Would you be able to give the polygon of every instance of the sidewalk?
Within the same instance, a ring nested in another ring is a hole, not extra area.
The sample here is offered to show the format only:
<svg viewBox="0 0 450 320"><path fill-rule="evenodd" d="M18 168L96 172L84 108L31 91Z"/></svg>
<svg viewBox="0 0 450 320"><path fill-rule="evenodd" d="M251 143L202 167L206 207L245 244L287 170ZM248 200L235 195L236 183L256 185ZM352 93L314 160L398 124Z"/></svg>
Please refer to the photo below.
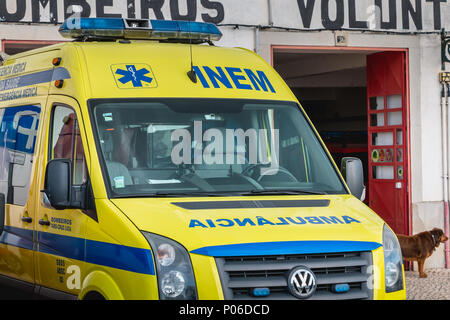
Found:
<svg viewBox="0 0 450 320"><path fill-rule="evenodd" d="M426 278L419 278L419 274L418 271L405 271L406 291L406 300L450 300L450 269L425 269L425 273L429 276Z"/></svg>

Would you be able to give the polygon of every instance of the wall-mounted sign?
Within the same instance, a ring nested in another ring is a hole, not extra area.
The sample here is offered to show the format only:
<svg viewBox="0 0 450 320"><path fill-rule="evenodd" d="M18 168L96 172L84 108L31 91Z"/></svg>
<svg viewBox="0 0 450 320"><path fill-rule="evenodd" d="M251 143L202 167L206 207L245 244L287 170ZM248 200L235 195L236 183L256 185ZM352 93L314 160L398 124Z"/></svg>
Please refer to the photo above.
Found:
<svg viewBox="0 0 450 320"><path fill-rule="evenodd" d="M445 68L445 63L450 63L450 35L446 33L444 29L443 28L441 35L441 53L442 69L444 72ZM443 74L441 72L441 82L449 82L449 80L444 80L447 78L443 77L442 78Z"/></svg>
<svg viewBox="0 0 450 320"><path fill-rule="evenodd" d="M0 5L0 21L9 22L60 23L75 14L85 17L116 17L144 19L191 20L210 22L217 24L240 24L260 26L269 26L269 15L274 26L280 27L302 29L350 29L404 31L435 31L443 28L450 29L450 7L447 0L270 0L111 0L1 0Z"/></svg>
<svg viewBox="0 0 450 320"><path fill-rule="evenodd" d="M218 24L224 20L224 1L200 0L90 0L2 0L0 3L0 21L9 22L61 23L66 19L77 14L83 17L116 17L146 19L185 20L193 20L209 22Z"/></svg>

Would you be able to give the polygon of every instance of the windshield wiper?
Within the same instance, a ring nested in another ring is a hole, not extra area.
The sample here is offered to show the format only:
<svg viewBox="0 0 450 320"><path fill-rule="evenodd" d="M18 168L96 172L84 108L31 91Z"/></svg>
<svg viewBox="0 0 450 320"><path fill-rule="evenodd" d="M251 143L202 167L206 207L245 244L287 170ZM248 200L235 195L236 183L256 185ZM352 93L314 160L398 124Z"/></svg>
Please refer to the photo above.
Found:
<svg viewBox="0 0 450 320"><path fill-rule="evenodd" d="M220 194L211 193L199 192L174 192L158 191L153 193L139 194L135 194L119 195L114 198L155 198L176 197L193 197L197 196L202 197L200 196L209 197L213 197L224 196Z"/></svg>
<svg viewBox="0 0 450 320"><path fill-rule="evenodd" d="M325 192L313 191L300 190L294 189L295 190L289 189L277 189L269 190L265 189L263 190L256 189L249 191L250 192L241 193L242 196L247 196L268 195L295 195L304 194L319 195L323 195L327 194Z"/></svg>
<svg viewBox="0 0 450 320"><path fill-rule="evenodd" d="M153 193L144 194L140 194L122 195L116 197L119 198L166 198L173 197L213 197L236 196L247 196L270 195L297 195L302 194L323 195L327 193L323 192L320 192L300 190L292 190L288 189L278 190L263 190L255 189L248 192L240 192L236 191L230 192L179 192L157 191Z"/></svg>
<svg viewBox="0 0 450 320"><path fill-rule="evenodd" d="M145 196L152 197L184 197L191 196L196 197L194 196L205 197L217 197L222 196L224 195L219 193L205 192L174 192L158 191Z"/></svg>

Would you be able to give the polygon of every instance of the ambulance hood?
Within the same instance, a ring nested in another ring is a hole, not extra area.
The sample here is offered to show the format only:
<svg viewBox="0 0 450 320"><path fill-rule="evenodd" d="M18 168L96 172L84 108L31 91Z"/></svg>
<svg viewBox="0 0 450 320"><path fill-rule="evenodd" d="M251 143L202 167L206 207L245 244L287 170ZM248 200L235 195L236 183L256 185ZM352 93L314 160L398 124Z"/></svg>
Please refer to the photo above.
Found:
<svg viewBox="0 0 450 320"><path fill-rule="evenodd" d="M383 220L360 201L349 195L328 195L322 196L249 197L205 198L112 199L113 203L128 216L131 221L141 230L167 237L180 243L191 253L213 256L253 254L257 252L263 255L276 253L291 254L308 253L304 251L313 247L317 250L349 251L372 250L382 245Z"/></svg>

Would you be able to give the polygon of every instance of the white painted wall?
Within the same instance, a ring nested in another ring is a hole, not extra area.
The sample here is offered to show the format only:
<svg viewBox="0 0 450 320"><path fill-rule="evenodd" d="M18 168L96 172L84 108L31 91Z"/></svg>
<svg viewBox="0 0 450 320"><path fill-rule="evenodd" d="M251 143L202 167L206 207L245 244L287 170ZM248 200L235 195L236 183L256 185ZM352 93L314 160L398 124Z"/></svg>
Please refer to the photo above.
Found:
<svg viewBox="0 0 450 320"><path fill-rule="evenodd" d="M59 26L51 25L43 25L31 26L23 24L0 23L0 40L30 40L53 41L62 41L66 40L58 33Z"/></svg>

